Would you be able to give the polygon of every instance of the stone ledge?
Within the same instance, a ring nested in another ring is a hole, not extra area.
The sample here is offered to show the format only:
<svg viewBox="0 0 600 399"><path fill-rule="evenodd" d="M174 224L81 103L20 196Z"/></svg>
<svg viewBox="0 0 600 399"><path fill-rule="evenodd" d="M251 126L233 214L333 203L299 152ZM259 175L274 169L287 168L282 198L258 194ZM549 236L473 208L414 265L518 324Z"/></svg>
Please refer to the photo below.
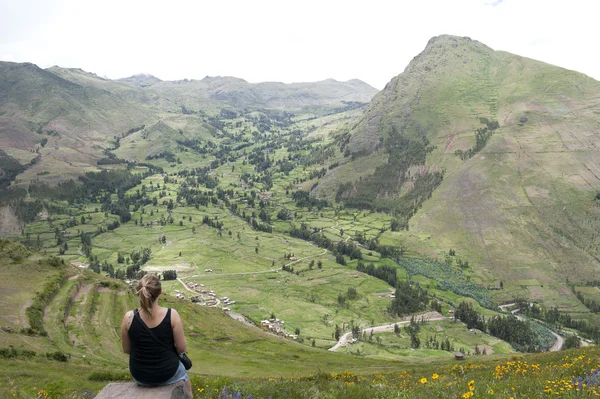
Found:
<svg viewBox="0 0 600 399"><path fill-rule="evenodd" d="M133 399L190 399L189 395L183 382L179 382L171 385L152 387L142 387L133 382L127 383L111 383L105 386L102 390L96 397L96 399L120 399L124 398Z"/></svg>

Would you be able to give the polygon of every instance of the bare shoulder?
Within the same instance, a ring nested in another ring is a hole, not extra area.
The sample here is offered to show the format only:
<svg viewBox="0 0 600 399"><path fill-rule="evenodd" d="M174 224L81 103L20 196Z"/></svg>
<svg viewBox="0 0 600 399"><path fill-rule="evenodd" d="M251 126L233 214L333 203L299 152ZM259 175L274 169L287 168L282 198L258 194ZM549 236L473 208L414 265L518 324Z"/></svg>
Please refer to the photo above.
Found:
<svg viewBox="0 0 600 399"><path fill-rule="evenodd" d="M176 309L172 308L171 309L171 321L172 325L179 324L181 324L181 318L179 314Z"/></svg>
<svg viewBox="0 0 600 399"><path fill-rule="evenodd" d="M132 321L134 316L134 311L132 310L128 311L127 311L124 316L121 324L127 327L127 330L131 324Z"/></svg>

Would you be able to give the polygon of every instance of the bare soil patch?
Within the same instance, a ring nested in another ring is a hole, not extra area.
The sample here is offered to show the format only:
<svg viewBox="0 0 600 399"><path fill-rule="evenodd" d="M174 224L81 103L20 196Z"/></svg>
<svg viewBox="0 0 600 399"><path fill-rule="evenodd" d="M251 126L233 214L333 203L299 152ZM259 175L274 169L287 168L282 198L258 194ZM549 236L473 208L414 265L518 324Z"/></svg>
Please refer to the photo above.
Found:
<svg viewBox="0 0 600 399"><path fill-rule="evenodd" d="M490 355L493 354L493 349L491 346L482 344L480 344L476 346L481 354L485 350L486 355Z"/></svg>
<svg viewBox="0 0 600 399"><path fill-rule="evenodd" d="M75 300L77 300L83 296L88 294L94 286L94 284L89 284L82 287L81 287L74 299Z"/></svg>
<svg viewBox="0 0 600 399"><path fill-rule="evenodd" d="M15 213L8 206L0 207L0 237L4 238L20 234L21 224L18 219Z"/></svg>
<svg viewBox="0 0 600 399"><path fill-rule="evenodd" d="M23 306L21 306L20 313L20 323L25 329L30 328L30 326L28 320L26 316L26 309L32 304L32 300L27 300Z"/></svg>

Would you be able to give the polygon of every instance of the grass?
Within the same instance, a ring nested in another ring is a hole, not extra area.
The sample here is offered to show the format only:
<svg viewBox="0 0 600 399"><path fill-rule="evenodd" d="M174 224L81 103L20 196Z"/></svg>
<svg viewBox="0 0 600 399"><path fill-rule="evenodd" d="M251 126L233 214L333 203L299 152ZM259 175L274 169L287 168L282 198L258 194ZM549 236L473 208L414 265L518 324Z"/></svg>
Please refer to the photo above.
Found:
<svg viewBox="0 0 600 399"><path fill-rule="evenodd" d="M507 343L479 331L469 331L464 324L450 320L430 321L420 326L421 349L416 350L411 348L410 336L401 326L401 331L398 335L392 332L375 333L371 336L368 329L362 341L346 347L345 352L349 354L358 353L367 357L375 357L393 360L400 358L413 359L450 359L454 356L454 352L462 348L465 353L475 355L476 351L475 345L484 345L492 350L487 349L487 355L498 354L507 354L514 353L514 349ZM427 347L428 338L435 338L439 343L448 338L455 351L447 351Z"/></svg>

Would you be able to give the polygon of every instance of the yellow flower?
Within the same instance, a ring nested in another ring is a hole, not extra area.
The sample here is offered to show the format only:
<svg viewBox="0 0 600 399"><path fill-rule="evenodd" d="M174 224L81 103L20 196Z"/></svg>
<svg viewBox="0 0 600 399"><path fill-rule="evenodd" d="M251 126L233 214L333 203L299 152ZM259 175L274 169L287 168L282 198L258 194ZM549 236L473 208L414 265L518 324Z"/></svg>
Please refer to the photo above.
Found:
<svg viewBox="0 0 600 399"><path fill-rule="evenodd" d="M426 384L427 383L427 379L424 377L420 379L420 383L422 384Z"/></svg>
<svg viewBox="0 0 600 399"><path fill-rule="evenodd" d="M439 375L436 373L434 373L431 378L433 380L435 380L439 378Z"/></svg>

